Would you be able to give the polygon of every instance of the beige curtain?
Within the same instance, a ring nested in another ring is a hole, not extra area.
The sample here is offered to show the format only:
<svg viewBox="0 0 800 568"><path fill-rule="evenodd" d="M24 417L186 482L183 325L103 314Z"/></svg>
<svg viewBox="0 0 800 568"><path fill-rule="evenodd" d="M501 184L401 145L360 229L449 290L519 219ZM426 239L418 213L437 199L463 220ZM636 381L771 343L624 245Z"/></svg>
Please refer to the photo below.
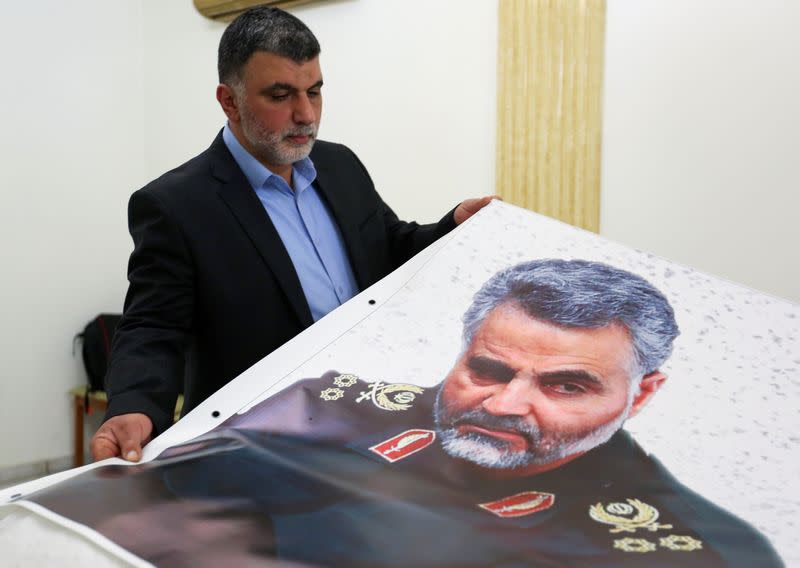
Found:
<svg viewBox="0 0 800 568"><path fill-rule="evenodd" d="M599 230L602 83L605 21L605 0L499 0L497 150L497 193L507 201L592 231Z"/></svg>

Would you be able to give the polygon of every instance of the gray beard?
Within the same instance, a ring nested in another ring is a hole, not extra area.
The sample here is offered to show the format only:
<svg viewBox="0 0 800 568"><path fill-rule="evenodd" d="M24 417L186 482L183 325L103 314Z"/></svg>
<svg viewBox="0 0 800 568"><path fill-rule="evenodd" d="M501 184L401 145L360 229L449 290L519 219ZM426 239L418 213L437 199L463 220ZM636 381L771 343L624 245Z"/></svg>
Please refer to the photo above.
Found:
<svg viewBox="0 0 800 568"><path fill-rule="evenodd" d="M514 469L534 465L542 465L557 461L572 455L586 452L608 441L623 425L629 414L633 399L630 395L628 403L621 413L609 422L588 431L570 434L544 431L537 427L527 423L519 416L495 416L476 408L455 416L449 415L441 400L442 388L439 388L434 407L434 416L438 434L445 452L452 457L466 460L480 466L493 469ZM501 429L515 432L526 438L529 448L525 451L512 451L507 442L494 437L472 432L467 434L459 433L456 426L464 422L492 429Z"/></svg>
<svg viewBox="0 0 800 568"><path fill-rule="evenodd" d="M300 126L280 132L269 131L261 127L248 112L243 109L241 126L243 134L254 151L256 156L259 160L268 164L279 165L289 165L306 158L310 153L317 136L317 128L315 124ZM306 135L310 137L308 142L300 146L291 144L285 137L293 135Z"/></svg>

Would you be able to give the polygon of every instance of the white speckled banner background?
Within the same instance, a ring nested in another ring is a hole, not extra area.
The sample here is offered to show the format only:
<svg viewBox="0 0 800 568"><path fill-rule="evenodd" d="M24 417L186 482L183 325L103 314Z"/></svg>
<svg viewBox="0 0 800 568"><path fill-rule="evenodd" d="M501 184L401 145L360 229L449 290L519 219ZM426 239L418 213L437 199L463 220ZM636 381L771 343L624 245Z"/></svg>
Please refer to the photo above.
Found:
<svg viewBox="0 0 800 568"><path fill-rule="evenodd" d="M788 565L800 564L800 556L795 545L800 509L800 306L746 288L606 240L599 236L510 205L497 202L469 221L469 230L461 231L404 287L385 300L381 307L287 378L316 377L331 369L357 374L365 379L432 385L442 380L460 352L461 317L478 287L498 270L521 261L544 257L601 261L640 274L661 290L673 305L681 331L672 356L663 369L670 378L642 413L625 426L647 450L655 454L678 479L704 496L752 523L770 538Z"/></svg>

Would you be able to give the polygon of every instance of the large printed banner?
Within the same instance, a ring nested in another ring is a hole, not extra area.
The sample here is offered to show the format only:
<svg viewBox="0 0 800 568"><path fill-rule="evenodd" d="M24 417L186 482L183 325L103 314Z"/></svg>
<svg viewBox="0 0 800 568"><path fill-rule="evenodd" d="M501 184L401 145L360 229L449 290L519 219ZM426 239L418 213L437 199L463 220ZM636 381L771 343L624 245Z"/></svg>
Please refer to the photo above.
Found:
<svg viewBox="0 0 800 568"><path fill-rule="evenodd" d="M0 517L53 520L84 547L89 541L123 564L169 566L519 567L727 566L768 567L800 563L797 547L800 379L800 307L706 275L505 204L496 202L419 258L330 315L287 347L259 363L150 445L145 464L104 463L31 492L23 488L0 494L14 502L0 509Z"/></svg>

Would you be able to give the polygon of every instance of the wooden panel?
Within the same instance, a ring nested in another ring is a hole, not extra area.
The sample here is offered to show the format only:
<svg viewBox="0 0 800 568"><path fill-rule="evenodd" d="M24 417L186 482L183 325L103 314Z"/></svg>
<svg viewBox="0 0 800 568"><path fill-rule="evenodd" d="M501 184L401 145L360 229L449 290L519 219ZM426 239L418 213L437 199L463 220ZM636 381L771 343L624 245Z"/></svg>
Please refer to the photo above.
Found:
<svg viewBox="0 0 800 568"><path fill-rule="evenodd" d="M605 18L605 0L500 0L498 48L497 192L507 201L595 232L599 229L602 89Z"/></svg>
<svg viewBox="0 0 800 568"><path fill-rule="evenodd" d="M266 5L285 9L304 4L321 0L193 0L195 6L200 13L209 18L216 20L229 21L233 19L241 13L249 8L260 5Z"/></svg>

